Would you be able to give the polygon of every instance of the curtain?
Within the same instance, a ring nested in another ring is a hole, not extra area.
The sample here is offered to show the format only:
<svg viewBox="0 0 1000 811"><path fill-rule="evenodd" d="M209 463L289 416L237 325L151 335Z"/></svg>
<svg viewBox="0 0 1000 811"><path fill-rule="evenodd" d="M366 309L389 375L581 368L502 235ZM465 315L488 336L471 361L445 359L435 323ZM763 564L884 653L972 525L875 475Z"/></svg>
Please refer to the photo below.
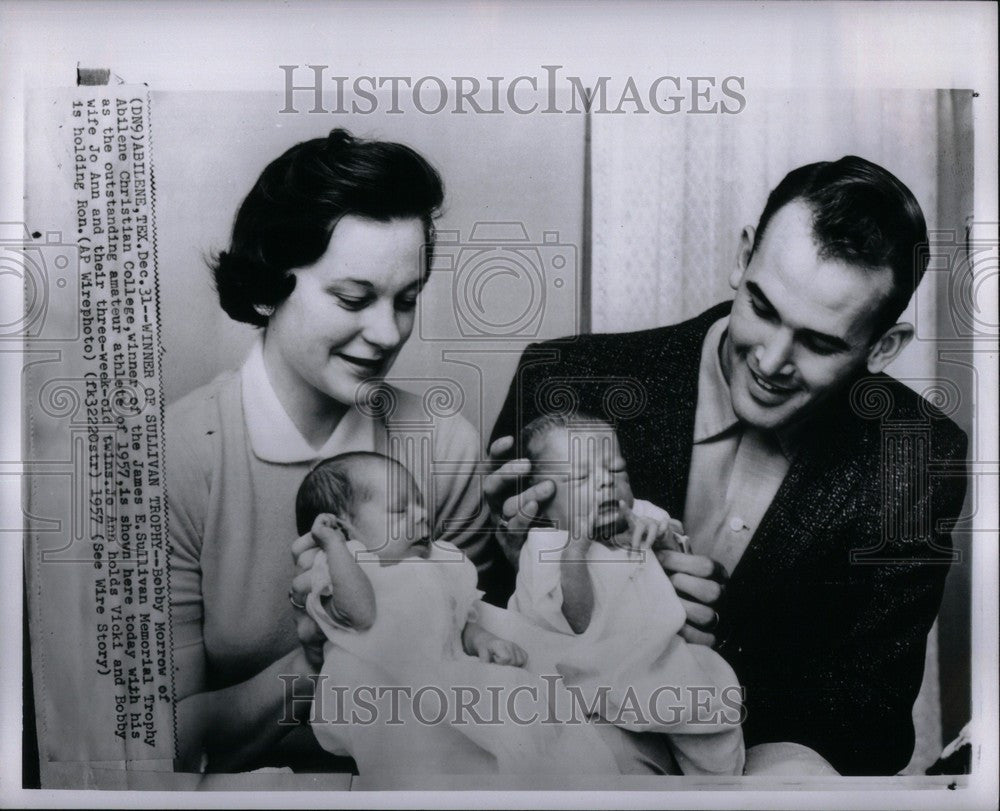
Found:
<svg viewBox="0 0 1000 811"><path fill-rule="evenodd" d="M592 200L591 318L594 332L633 330L679 322L732 295L727 278L735 264L741 228L756 224L769 192L792 167L854 153L880 164L899 177L919 199L931 231L963 228L966 212L951 204L950 190L939 203L939 187L954 188L953 164L941 158L971 148L954 125L955 105L968 105L970 93L960 97L948 91L839 89L747 93L748 105L738 114L692 115L593 115L591 136ZM918 746L907 772L921 773L941 751L941 713L939 693L937 625L930 634L923 688L914 710ZM913 341L888 371L920 392L929 391L942 371L937 367L933 339ZM940 274L928 273L903 319L916 323L918 336L933 338L948 283Z"/></svg>

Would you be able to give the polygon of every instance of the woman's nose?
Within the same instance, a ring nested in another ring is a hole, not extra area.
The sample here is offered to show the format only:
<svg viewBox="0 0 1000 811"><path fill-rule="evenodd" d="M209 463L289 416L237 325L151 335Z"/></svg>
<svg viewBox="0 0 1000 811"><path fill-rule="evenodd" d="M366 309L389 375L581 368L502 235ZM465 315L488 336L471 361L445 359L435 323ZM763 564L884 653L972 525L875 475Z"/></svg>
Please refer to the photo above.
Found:
<svg viewBox="0 0 1000 811"><path fill-rule="evenodd" d="M391 351L399 345L401 338L401 333L396 322L396 311L391 302L383 302L370 307L367 311L362 335L367 342L385 351Z"/></svg>
<svg viewBox="0 0 1000 811"><path fill-rule="evenodd" d="M759 372L766 377L785 376L792 373L791 355L793 342L791 331L780 329L771 333L767 341L757 346L755 350L755 356Z"/></svg>

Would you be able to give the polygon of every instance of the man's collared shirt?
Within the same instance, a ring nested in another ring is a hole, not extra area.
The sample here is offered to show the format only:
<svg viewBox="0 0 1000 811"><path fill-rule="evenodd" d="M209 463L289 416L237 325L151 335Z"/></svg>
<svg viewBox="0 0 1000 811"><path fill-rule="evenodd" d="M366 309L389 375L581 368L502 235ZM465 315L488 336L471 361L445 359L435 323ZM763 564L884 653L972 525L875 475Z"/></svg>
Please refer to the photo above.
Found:
<svg viewBox="0 0 1000 811"><path fill-rule="evenodd" d="M741 424L733 410L729 385L724 375L719 353L730 321L727 316L711 326L703 343L700 363L692 456L684 516L684 525L693 553L707 556L720 563L732 574L778 490L789 468L794 451L792 437L786 433L780 437L775 432L765 431Z"/></svg>

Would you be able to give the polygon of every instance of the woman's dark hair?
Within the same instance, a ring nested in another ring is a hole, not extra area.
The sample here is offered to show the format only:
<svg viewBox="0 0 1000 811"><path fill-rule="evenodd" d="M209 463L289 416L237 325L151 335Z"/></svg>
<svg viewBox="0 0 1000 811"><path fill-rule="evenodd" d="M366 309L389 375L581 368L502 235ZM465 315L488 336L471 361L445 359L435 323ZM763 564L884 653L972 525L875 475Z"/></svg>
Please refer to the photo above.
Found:
<svg viewBox="0 0 1000 811"><path fill-rule="evenodd" d="M759 247L772 217L786 204L801 199L810 209L813 216L813 234L822 258L839 260L867 269L890 268L893 279L893 291L883 305L877 334L893 324L906 307L928 264L928 235L924 216L913 193L892 174L880 166L862 158L848 155L834 162L819 162L800 167L788 173L770 194L757 226L754 247Z"/></svg>
<svg viewBox="0 0 1000 811"><path fill-rule="evenodd" d="M232 319L264 327L269 319L255 310L254 305L276 306L294 290L295 278L289 271L314 264L325 253L338 220L348 214L383 222L414 217L423 224L426 247L426 268L430 267L434 236L433 222L443 202L443 183L438 173L418 152L401 144L353 137L346 129L333 129L328 136L297 144L267 166L237 212L229 250L219 253L211 264L221 306Z"/></svg>

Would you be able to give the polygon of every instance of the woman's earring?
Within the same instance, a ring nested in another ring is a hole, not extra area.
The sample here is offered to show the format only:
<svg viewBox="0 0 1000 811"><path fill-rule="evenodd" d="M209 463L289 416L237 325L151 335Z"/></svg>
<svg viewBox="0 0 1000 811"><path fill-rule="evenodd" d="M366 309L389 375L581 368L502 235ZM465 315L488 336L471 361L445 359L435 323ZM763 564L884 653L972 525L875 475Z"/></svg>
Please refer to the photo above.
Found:
<svg viewBox="0 0 1000 811"><path fill-rule="evenodd" d="M274 313L275 309L274 305L254 304L253 308L257 314L265 318L270 318Z"/></svg>

